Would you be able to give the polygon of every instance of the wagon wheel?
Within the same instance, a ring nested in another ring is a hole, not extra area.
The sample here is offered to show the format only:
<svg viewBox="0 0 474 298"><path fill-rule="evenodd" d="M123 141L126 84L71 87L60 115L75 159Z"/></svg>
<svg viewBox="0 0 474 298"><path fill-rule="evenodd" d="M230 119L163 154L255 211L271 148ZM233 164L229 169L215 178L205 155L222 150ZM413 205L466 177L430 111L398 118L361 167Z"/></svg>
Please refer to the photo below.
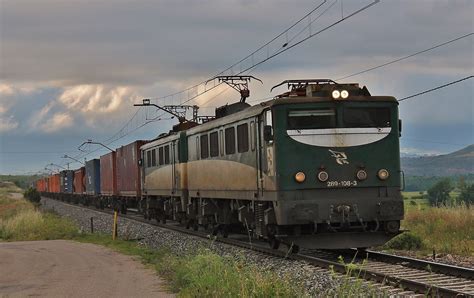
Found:
<svg viewBox="0 0 474 298"><path fill-rule="evenodd" d="M228 238L229 233L229 229L228 225L223 225L221 228L221 233L223 237L224 238Z"/></svg>
<svg viewBox="0 0 474 298"><path fill-rule="evenodd" d="M217 236L217 235L219 231L219 226L217 225L218 226L214 226L212 230L212 236Z"/></svg>

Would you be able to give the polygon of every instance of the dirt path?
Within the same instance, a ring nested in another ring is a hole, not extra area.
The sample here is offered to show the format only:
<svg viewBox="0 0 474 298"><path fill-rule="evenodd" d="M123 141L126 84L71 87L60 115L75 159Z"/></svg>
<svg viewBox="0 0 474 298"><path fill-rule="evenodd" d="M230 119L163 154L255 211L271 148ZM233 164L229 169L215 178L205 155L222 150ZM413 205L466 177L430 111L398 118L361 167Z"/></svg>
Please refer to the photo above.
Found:
<svg viewBox="0 0 474 298"><path fill-rule="evenodd" d="M164 289L163 283L151 269L146 269L142 264L128 256L123 255L98 245L61 240L53 241L35 241L0 243L0 296L18 297L16 296L73 297L173 297L175 295L167 293Z"/></svg>

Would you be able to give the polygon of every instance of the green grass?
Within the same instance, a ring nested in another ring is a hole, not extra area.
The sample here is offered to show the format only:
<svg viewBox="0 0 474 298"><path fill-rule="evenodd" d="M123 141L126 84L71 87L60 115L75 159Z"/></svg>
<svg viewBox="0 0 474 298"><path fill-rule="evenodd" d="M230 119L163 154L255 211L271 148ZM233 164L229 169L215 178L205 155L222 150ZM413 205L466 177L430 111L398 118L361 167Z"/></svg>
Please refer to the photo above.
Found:
<svg viewBox="0 0 474 298"><path fill-rule="evenodd" d="M175 255L168 249L153 250L139 245L134 241L116 240L111 240L110 236L93 234L95 235L83 235L76 239L79 241L100 244L125 254L136 256L144 263L154 268L168 283L170 291L178 293L182 297L301 297L305 296L303 288L286 278L282 278L271 272L264 272L253 266L228 258L222 257L206 249L202 249L192 255L180 256Z"/></svg>
<svg viewBox="0 0 474 298"><path fill-rule="evenodd" d="M43 213L37 210L36 206L24 199L15 199L10 196L10 193L22 193L22 190L12 183L0 182L0 240L9 241L32 240L67 239L72 239L78 235L78 229L70 220L60 217L52 213Z"/></svg>
<svg viewBox="0 0 474 298"><path fill-rule="evenodd" d="M434 248L435 252L454 254L466 256L474 256L474 207L468 208L466 205L456 202L459 192L453 191L450 194L452 206L442 207L434 207L430 206L425 192L403 192L402 194L405 200L405 218L402 222L402 228L410 231L408 235L400 235L384 247L388 248L414 250L424 254L432 252Z"/></svg>
<svg viewBox="0 0 474 298"><path fill-rule="evenodd" d="M423 243L421 250L427 252L434 250L437 252L455 254L469 256L474 256L474 208L468 208L465 206L461 205L453 207L430 207L418 210L414 209L408 211L402 224L403 227L409 230L415 235L422 239Z"/></svg>
<svg viewBox="0 0 474 298"><path fill-rule="evenodd" d="M339 281L339 285L333 289L328 290L321 296L330 297L389 297L387 290L381 290L370 282L366 282L360 275L364 274L362 270L366 269L367 261L365 260L361 263L354 263L354 260L347 261L340 255L337 262L345 266L346 274L341 276L336 273L333 267L331 269L331 274L334 279Z"/></svg>
<svg viewBox="0 0 474 298"><path fill-rule="evenodd" d="M458 204L453 206L439 207L431 207L426 199L409 199L411 194L404 193L405 201L405 219L401 222L402 229L410 231L398 236L386 244L384 248L416 251L422 254L429 254L434 250L438 253L454 254L465 256L474 256L474 208L471 206L470 208L463 204ZM450 194L454 199L459 194L454 192Z"/></svg>
<svg viewBox="0 0 474 298"><path fill-rule="evenodd" d="M14 241L37 240L68 239L72 239L78 235L78 229L70 220L63 218L51 213L43 213L39 211L29 209L18 213L5 220L0 219L0 240Z"/></svg>
<svg viewBox="0 0 474 298"><path fill-rule="evenodd" d="M401 192L404 199L405 209L406 213L412 210L427 210L431 208L429 201L427 197L427 192L411 191L413 192ZM453 190L450 194L451 201L453 205L458 205L457 199L461 193Z"/></svg>

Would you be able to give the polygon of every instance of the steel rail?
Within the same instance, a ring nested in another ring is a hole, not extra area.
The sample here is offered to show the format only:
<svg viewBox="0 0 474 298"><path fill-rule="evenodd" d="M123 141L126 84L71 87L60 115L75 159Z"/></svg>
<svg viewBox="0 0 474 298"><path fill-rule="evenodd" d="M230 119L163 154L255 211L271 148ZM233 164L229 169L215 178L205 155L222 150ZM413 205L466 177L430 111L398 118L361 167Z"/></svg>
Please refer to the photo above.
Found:
<svg viewBox="0 0 474 298"><path fill-rule="evenodd" d="M404 266L431 271L452 276L461 277L469 279L474 280L474 268L470 268L447 264L443 263L435 262L427 260L417 259L410 257L397 255L376 251L370 250L366 250L361 253L365 254L369 259L373 259L389 263L400 264ZM356 250L352 250L350 251L356 252Z"/></svg>

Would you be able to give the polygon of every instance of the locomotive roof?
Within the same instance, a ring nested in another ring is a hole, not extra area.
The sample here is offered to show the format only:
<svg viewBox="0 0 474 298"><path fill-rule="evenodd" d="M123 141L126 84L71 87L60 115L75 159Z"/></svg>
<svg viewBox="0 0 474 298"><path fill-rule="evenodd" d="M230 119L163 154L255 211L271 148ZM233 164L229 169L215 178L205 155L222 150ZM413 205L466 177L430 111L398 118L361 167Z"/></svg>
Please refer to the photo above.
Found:
<svg viewBox="0 0 474 298"><path fill-rule="evenodd" d="M186 133L189 135L205 131L250 117L260 115L264 110L274 106L292 104L314 103L319 102L393 102L397 103L397 100L391 96L352 96L348 99L340 100L335 100L330 97L318 97L296 96L286 96L282 97L274 97L276 98L249 107L244 110L204 123L186 130ZM142 146L141 149L147 149L179 138L179 132L172 132L167 135L154 140Z"/></svg>
<svg viewBox="0 0 474 298"><path fill-rule="evenodd" d="M192 134L207 130L224 125L228 123L236 122L245 118L255 116L261 113L265 110L273 106L291 104L313 103L318 102L334 102L334 99L326 97L310 97L302 96L300 97L287 97L277 98L260 103L250 107L242 111L220 118L213 120L187 130L187 133ZM351 96L349 100L337 100L337 102L349 101L368 102L397 102L395 98L391 96Z"/></svg>

